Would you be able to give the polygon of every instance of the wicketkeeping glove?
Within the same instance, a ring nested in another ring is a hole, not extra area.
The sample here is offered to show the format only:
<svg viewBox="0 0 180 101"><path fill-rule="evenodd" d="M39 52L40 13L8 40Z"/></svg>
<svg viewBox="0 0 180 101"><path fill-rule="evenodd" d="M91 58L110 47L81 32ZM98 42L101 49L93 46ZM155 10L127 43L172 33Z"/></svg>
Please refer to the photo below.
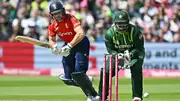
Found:
<svg viewBox="0 0 180 101"><path fill-rule="evenodd" d="M128 50L127 50L125 51L124 52L124 64L123 68L126 69L130 69L131 64L130 66L131 57Z"/></svg>
<svg viewBox="0 0 180 101"><path fill-rule="evenodd" d="M124 54L122 53L118 53L118 68L121 69L125 69L123 68L124 66Z"/></svg>
<svg viewBox="0 0 180 101"><path fill-rule="evenodd" d="M123 52L125 53L119 53L118 56L119 65L118 65L120 69L130 69L131 65L132 67L131 62L131 55L127 49L126 51Z"/></svg>

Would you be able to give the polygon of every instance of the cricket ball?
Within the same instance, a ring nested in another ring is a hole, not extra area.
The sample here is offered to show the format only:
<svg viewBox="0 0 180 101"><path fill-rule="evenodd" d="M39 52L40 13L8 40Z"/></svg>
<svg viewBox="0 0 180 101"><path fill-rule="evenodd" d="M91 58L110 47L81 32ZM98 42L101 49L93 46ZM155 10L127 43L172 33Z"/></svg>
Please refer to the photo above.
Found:
<svg viewBox="0 0 180 101"><path fill-rule="evenodd" d="M149 93L147 92L146 91L143 95L144 98L148 98L149 97Z"/></svg>

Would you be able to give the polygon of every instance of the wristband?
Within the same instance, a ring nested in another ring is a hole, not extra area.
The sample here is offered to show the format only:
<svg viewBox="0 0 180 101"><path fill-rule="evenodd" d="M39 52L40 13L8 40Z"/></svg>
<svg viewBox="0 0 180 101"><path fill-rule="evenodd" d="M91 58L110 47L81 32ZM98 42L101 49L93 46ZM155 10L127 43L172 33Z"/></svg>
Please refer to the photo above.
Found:
<svg viewBox="0 0 180 101"><path fill-rule="evenodd" d="M70 47L68 48L72 48L72 45L70 43L66 44Z"/></svg>
<svg viewBox="0 0 180 101"><path fill-rule="evenodd" d="M52 48L54 48L58 47L58 44L54 44L53 46L52 44Z"/></svg>

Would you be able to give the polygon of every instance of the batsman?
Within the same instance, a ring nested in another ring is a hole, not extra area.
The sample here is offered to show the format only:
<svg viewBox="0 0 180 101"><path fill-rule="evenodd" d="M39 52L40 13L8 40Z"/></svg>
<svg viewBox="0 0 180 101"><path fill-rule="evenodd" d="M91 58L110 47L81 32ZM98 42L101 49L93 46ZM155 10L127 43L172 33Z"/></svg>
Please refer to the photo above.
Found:
<svg viewBox="0 0 180 101"><path fill-rule="evenodd" d="M80 22L74 15L66 13L65 9L63 5L60 1L56 1L52 0L49 5L50 17L52 21L51 22L48 27L49 35L49 42L52 47L51 49L52 53L58 56L59 55L63 56L62 61L64 72L63 74L58 77L67 85L80 87L86 96L87 97L87 101L96 101L95 97L97 96L97 93L94 88L91 81L87 75L86 76L87 69L88 71L89 59L88 61L90 43L89 40L85 34L85 33ZM64 45L62 46L58 46L57 36L60 40L64 41Z"/></svg>
<svg viewBox="0 0 180 101"><path fill-rule="evenodd" d="M119 64L119 70L122 69L130 69L131 71L131 75L132 93L132 97L133 101L142 101L143 84L143 80L142 67L144 59L145 54L144 43L143 35L140 29L140 28L137 27L129 23L130 20L129 15L126 11L122 10L120 10L116 12L113 19L113 24L108 30L105 35L105 43L107 51L110 54L118 54L118 59L124 60L123 64ZM109 85L109 65L106 65L106 93L105 95L107 100L108 95ZM103 76L103 69L102 67L100 75L99 88L99 89L98 93L101 100L102 96L102 92ZM115 62L113 57L113 66L112 75L114 78L115 74ZM107 61L106 64L108 63Z"/></svg>

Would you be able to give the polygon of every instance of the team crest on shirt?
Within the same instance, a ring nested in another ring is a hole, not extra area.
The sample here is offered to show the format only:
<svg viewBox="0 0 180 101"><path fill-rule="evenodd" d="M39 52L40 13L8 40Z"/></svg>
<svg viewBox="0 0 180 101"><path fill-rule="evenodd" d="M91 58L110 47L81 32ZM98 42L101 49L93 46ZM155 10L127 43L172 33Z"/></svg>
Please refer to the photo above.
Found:
<svg viewBox="0 0 180 101"><path fill-rule="evenodd" d="M122 15L119 15L120 20L122 17Z"/></svg>
<svg viewBox="0 0 180 101"><path fill-rule="evenodd" d="M139 39L142 39L143 38L143 34L140 34L139 37Z"/></svg>

